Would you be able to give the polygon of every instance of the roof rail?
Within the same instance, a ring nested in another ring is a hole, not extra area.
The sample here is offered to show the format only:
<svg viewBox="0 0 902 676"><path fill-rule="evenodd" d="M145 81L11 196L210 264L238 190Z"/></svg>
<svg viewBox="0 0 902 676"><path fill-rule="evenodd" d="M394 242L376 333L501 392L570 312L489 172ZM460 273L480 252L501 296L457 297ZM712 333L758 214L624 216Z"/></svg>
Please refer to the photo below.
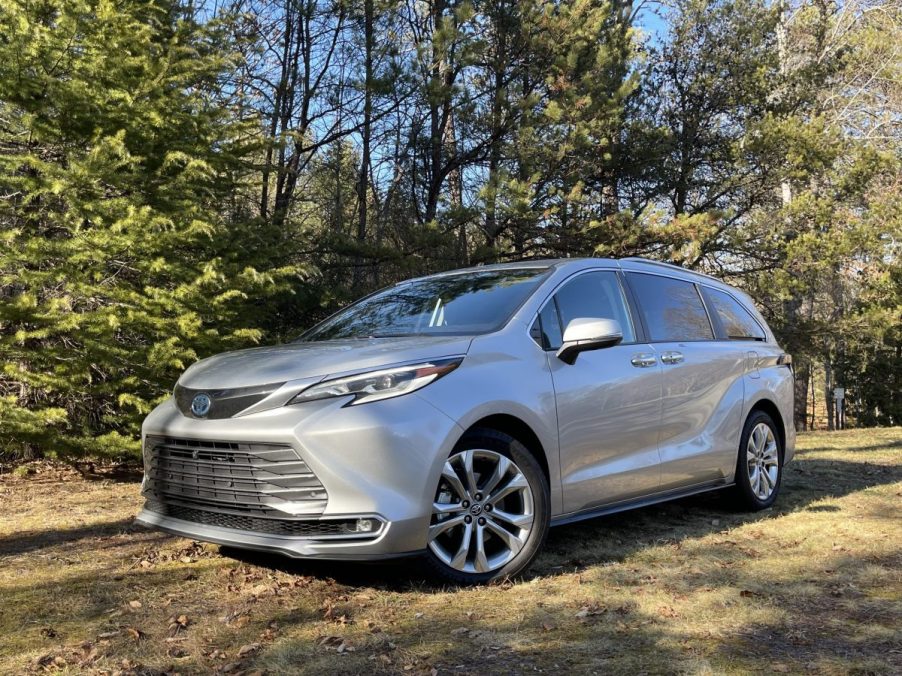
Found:
<svg viewBox="0 0 902 676"><path fill-rule="evenodd" d="M674 268L682 272L704 278L719 281L721 281L710 275L686 268L676 264L640 257L626 257L620 260L659 266L667 268Z"/></svg>

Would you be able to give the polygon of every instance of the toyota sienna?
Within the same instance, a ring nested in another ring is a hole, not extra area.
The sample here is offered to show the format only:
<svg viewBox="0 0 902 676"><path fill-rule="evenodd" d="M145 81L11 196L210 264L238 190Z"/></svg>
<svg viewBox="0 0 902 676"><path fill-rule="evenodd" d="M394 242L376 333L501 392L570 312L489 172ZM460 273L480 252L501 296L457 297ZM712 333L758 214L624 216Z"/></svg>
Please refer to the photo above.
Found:
<svg viewBox="0 0 902 676"><path fill-rule="evenodd" d="M485 582L524 571L540 550L549 527L716 489L727 489L742 506L755 511L770 506L779 493L783 464L794 454L792 363L746 294L711 278L670 265L639 259L583 259L480 266L401 282L350 305L288 344L235 351L203 359L184 371L171 397L150 413L143 426L145 506L137 519L141 524L195 539L296 557L368 560L421 554L442 577L457 583Z"/></svg>

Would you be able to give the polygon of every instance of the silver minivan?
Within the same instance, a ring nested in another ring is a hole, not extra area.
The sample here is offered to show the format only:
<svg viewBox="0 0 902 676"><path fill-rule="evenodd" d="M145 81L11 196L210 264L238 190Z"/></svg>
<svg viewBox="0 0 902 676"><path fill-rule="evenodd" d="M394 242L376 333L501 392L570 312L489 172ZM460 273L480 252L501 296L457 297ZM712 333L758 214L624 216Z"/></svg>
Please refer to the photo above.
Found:
<svg viewBox="0 0 902 676"><path fill-rule="evenodd" d="M778 496L783 465L791 458L794 446L792 364L747 295L712 278L666 264L639 259L570 259L484 266L405 281L354 303L287 344L225 353L195 362L179 379L172 397L150 413L143 426L145 506L137 519L142 524L195 539L298 557L368 560L421 554L443 578L459 583L485 582L524 571L540 550L549 527L711 490L728 489L743 508L768 508Z"/></svg>

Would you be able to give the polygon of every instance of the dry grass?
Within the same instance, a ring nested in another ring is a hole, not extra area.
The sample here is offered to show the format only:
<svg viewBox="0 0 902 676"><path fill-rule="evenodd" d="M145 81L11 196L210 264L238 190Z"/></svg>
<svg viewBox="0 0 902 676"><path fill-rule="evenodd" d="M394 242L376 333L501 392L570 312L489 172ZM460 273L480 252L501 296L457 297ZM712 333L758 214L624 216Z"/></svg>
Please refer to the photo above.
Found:
<svg viewBox="0 0 902 676"><path fill-rule="evenodd" d="M519 673L536 671L594 673L901 673L902 662L902 429L809 434L800 439L798 460L787 469L783 494L774 510L754 515L730 513L715 496L696 498L556 529L530 578L497 587L458 590L434 587L413 563L378 566L315 564L229 551L139 529L130 524L140 504L137 482L109 477L87 480L57 467L41 466L35 476L0 478L0 674L59 669L67 672L206 673L214 671L280 673Z"/></svg>

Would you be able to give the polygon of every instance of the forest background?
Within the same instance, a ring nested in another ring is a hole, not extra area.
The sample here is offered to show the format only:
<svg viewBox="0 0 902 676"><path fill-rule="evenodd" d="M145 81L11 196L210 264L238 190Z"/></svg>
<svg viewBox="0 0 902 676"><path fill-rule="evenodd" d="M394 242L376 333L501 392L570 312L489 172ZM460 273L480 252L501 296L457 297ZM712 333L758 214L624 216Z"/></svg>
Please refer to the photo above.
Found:
<svg viewBox="0 0 902 676"><path fill-rule="evenodd" d="M847 424L902 425L902 0L668 0L662 3L559 0L0 0L0 458L128 456L137 452L140 422L192 361L222 350L285 341L358 296L405 278L480 263L551 257L643 255L712 274L750 292L795 362L797 427L835 426L830 398L834 386L846 388Z"/></svg>

